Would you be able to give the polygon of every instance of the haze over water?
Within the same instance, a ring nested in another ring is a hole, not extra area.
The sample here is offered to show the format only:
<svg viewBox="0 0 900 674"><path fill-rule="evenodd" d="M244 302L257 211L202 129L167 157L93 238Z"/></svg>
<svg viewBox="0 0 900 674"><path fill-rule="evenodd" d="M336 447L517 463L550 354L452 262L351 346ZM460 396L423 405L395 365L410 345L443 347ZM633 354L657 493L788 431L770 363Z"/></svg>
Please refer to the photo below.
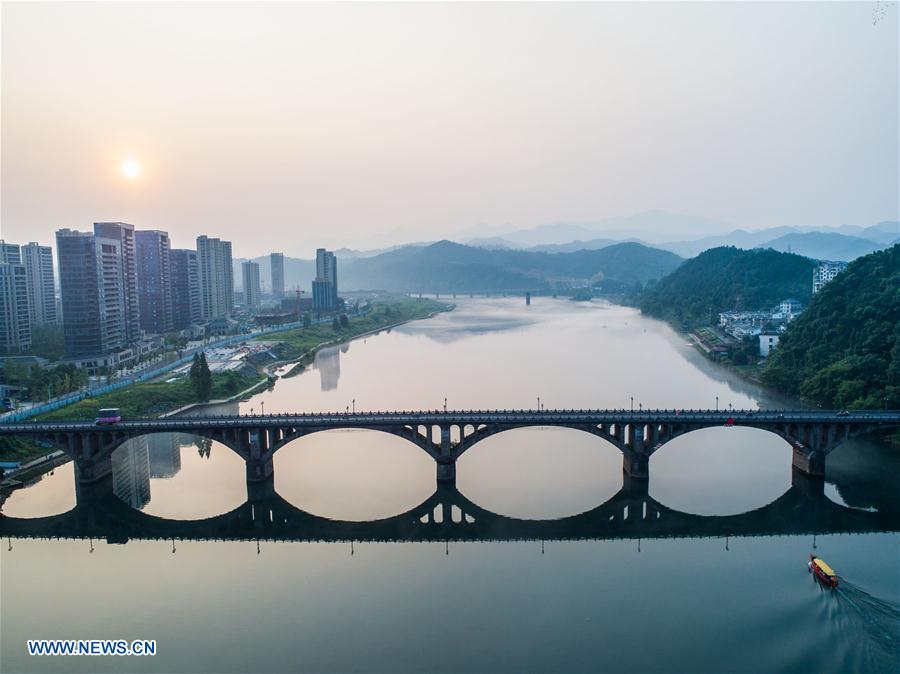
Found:
<svg viewBox="0 0 900 674"><path fill-rule="evenodd" d="M245 542L17 540L2 547L2 671L396 671L890 672L896 664L896 626L855 610L845 594L822 592L805 570L809 553L815 551L857 587L889 601L897 598L896 534L740 538L409 544L322 543ZM733 377L702 358L666 325L614 304L536 298L529 308L521 298L458 301L455 311L320 352L313 367L250 400L205 413L327 411L385 409L442 409L490 408L566 407L633 407L698 408L721 408L797 407ZM467 499L494 513L532 519L557 518L592 510L623 488L621 453L601 439L574 430L524 429L500 433L477 444L459 460L457 487ZM333 431L297 439L275 455L275 489L301 510L330 518L365 521L404 513L426 500L435 490L435 463L413 444L389 434ZM775 435L750 429L722 428L695 432L668 442L650 461L649 495L671 509L704 515L726 515L761 508L791 489L791 448ZM247 500L243 462L216 442L204 458L188 436L128 448L164 477L151 478L144 512L173 519L196 519L230 511ZM876 442L848 442L828 458L827 496L855 508L900 513L896 453ZM151 638L159 643L155 658L27 658L25 639L38 638ZM5 515L26 518L64 512L76 503L70 463L34 486L14 493L2 507Z"/></svg>

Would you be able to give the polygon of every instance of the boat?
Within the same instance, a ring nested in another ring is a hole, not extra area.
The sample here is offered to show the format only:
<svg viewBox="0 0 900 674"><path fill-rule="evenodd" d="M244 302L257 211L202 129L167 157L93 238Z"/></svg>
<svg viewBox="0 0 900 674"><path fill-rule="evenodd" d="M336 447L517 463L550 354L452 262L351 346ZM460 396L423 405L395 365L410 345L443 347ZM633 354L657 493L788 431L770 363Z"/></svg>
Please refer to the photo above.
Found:
<svg viewBox="0 0 900 674"><path fill-rule="evenodd" d="M808 566L810 571L814 574L819 581L826 586L833 588L838 586L838 577L831 567L821 559L811 554Z"/></svg>

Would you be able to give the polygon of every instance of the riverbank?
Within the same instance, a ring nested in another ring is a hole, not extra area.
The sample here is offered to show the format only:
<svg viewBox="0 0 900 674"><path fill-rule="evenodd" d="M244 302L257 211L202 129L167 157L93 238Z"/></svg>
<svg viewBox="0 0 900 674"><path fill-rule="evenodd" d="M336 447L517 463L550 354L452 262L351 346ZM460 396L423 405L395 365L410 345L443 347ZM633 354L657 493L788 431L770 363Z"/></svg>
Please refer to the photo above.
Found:
<svg viewBox="0 0 900 674"><path fill-rule="evenodd" d="M90 420L95 418L98 409L105 407L120 407L125 418L166 415L183 412L195 406L244 398L272 381L272 369L296 362L289 375L299 374L312 362L319 349L397 326L415 320L425 319L443 311L451 310L454 306L433 300L399 297L373 301L366 313L349 318L345 324L321 323L256 337L248 340L274 342L267 355L250 355L246 361L255 368L255 373L231 371L213 373L212 393L208 401L200 401L187 377L164 381L140 382L116 391L84 399L35 418L42 420ZM0 438L0 459L24 463L47 455L48 448L23 439Z"/></svg>

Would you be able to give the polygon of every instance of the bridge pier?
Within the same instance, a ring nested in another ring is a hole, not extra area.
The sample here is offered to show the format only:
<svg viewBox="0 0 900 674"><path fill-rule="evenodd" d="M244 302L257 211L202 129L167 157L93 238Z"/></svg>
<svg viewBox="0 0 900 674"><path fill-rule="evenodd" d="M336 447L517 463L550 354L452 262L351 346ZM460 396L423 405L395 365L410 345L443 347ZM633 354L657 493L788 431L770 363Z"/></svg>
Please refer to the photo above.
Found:
<svg viewBox="0 0 900 674"><path fill-rule="evenodd" d="M448 456L440 456L436 462L437 468L436 477L438 483L451 484L449 485L455 484L456 476L456 460Z"/></svg>
<svg viewBox="0 0 900 674"><path fill-rule="evenodd" d="M76 506L88 508L100 503L114 493L112 474L111 472L92 481L88 482L77 480L75 485L76 499Z"/></svg>
<svg viewBox="0 0 900 674"><path fill-rule="evenodd" d="M264 482L272 478L274 473L273 462L272 458L265 460L258 458L250 458L246 460L246 479L248 483L255 483Z"/></svg>
<svg viewBox="0 0 900 674"><path fill-rule="evenodd" d="M817 477L824 477L825 473L825 453L818 450L810 450L794 446L792 464L794 468L807 475Z"/></svg>
<svg viewBox="0 0 900 674"><path fill-rule="evenodd" d="M623 472L632 479L649 480L649 455L642 453L627 449L623 451Z"/></svg>

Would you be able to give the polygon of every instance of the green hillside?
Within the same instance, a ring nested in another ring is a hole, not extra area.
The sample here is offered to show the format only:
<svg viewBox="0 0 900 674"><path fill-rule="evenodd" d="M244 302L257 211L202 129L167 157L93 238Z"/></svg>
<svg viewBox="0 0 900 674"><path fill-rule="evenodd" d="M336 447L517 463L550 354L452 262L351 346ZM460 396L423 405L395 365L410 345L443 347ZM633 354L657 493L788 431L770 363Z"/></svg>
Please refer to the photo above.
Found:
<svg viewBox="0 0 900 674"><path fill-rule="evenodd" d="M886 406L900 408L900 243L888 249L860 257L815 295L806 311L791 323L763 372L763 381L777 388L806 397L828 407L877 409Z"/></svg>
<svg viewBox="0 0 900 674"><path fill-rule="evenodd" d="M806 304L811 296L812 273L816 262L802 256L766 249L744 250L729 246L710 249L683 263L674 271L642 294L638 302L642 312L682 325L706 324L714 320L718 313L731 310L749 310L766 309L787 298L794 298Z"/></svg>

